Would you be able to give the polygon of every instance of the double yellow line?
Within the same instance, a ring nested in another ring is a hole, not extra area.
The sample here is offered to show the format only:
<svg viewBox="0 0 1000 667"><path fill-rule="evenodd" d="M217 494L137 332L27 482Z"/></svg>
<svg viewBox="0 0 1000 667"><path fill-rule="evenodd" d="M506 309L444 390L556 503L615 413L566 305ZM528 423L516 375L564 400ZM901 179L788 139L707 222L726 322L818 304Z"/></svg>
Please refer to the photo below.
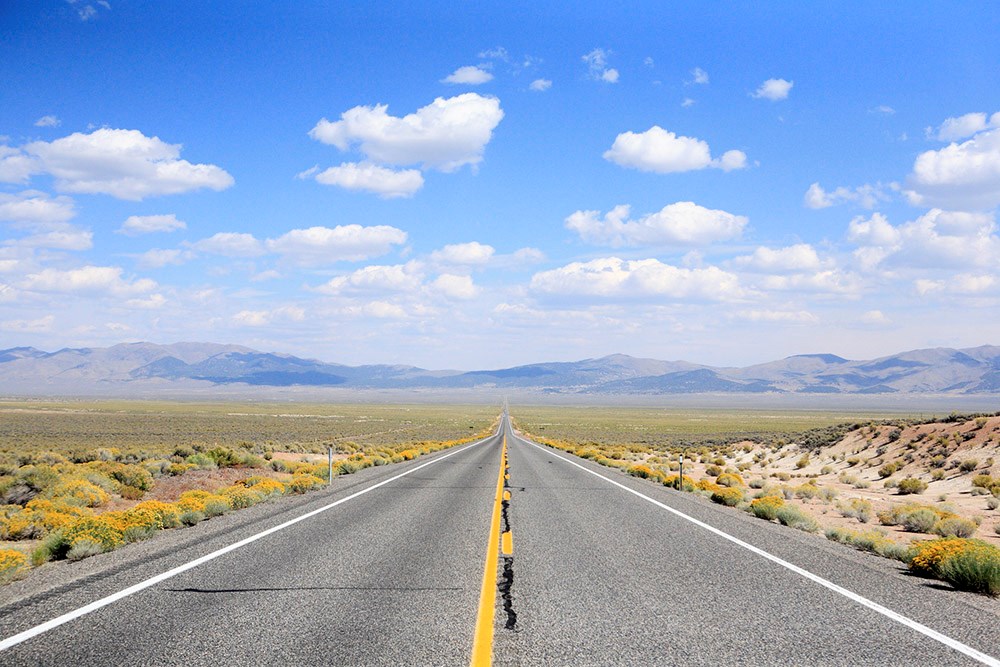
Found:
<svg viewBox="0 0 1000 667"><path fill-rule="evenodd" d="M504 433L499 473L493 507L487 551L474 639L471 663L473 667L491 666L494 629L494 622L497 588L497 577L499 554L498 541L505 555L512 555L512 538L509 529L501 534L501 515L502 501L510 501L510 492L504 489L504 482L510 478L507 472L507 441Z"/></svg>

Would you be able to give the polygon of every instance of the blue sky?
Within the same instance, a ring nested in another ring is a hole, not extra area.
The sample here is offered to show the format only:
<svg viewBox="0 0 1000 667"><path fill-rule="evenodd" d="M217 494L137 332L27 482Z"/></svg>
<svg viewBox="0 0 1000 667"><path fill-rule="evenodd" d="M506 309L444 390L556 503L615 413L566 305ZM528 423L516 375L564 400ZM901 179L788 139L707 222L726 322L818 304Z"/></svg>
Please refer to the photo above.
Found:
<svg viewBox="0 0 1000 667"><path fill-rule="evenodd" d="M624 353L721 365L744 365L798 353L823 352L862 359L918 347L975 345L1000 342L1000 244L994 216L1000 201L1000 13L992 3L785 3L645 4L627 9L600 3L519 3L493 9L444 3L155 3L44 0L3 5L0 14L0 346L79 347L140 340L229 342L343 363L411 363L434 368L481 368Z"/></svg>

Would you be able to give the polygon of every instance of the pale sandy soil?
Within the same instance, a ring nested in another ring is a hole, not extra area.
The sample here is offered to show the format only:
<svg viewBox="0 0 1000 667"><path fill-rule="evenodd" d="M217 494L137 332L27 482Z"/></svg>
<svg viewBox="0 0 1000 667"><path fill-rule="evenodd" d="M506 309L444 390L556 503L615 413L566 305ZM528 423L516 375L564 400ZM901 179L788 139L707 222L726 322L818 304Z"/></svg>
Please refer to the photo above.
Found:
<svg viewBox="0 0 1000 667"><path fill-rule="evenodd" d="M824 528L834 526L863 530L879 527L887 531L892 539L904 543L933 536L905 531L902 527L881 526L876 517L864 525L854 518L844 518L837 510L837 503L859 498L871 501L876 514L895 505L915 503L948 508L963 517L982 520L975 537L1000 546L1000 536L994 530L1000 522L1000 509L988 509L988 495L973 495L971 481L975 475L984 474L1000 477L1000 417L989 417L981 426L974 420L956 423L921 424L901 428L898 439L891 440L890 435L895 429L889 426L866 427L848 434L843 440L818 452L810 452L809 463L800 469L797 464L807 450L793 443L783 446L775 453L772 448L749 442L736 445L736 455L727 458L724 468L749 463L750 467L740 473L746 481L764 479L769 486L798 486L813 478L819 487L835 489L837 496L831 501L794 499L787 501L801 506L816 518ZM928 483L928 489L920 494L901 495L894 489L883 486L888 478L897 481L913 476ZM686 460L684 473L698 479L707 476L705 470L709 464ZM885 480L879 474L880 466L897 460L902 468ZM859 483L867 482L871 485L866 489L842 481L841 474L854 475ZM976 470L964 472L957 466L965 460L978 460ZM945 457L943 466L934 467L930 461L936 455ZM767 455L762 465L754 462L754 455L763 451ZM944 470L943 479L933 480L933 470ZM854 458L860 459L853 464L847 461ZM948 439L946 444L941 444L940 438ZM785 482L779 477L790 476Z"/></svg>

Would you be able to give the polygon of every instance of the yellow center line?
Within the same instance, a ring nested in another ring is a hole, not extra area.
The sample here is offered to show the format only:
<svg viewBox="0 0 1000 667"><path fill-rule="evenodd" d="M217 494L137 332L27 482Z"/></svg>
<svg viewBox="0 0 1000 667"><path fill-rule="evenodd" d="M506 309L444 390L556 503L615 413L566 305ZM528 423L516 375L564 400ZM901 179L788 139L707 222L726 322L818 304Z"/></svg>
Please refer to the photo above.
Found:
<svg viewBox="0 0 1000 667"><path fill-rule="evenodd" d="M503 555L508 556L512 555L513 550L512 541L512 535L510 531L502 533L501 542Z"/></svg>
<svg viewBox="0 0 1000 667"><path fill-rule="evenodd" d="M471 663L473 667L487 667L492 664L492 652L496 595L497 591L498 543L500 539L501 505L503 494L504 473L506 468L506 436L504 433L499 473L494 501L478 612L475 631Z"/></svg>

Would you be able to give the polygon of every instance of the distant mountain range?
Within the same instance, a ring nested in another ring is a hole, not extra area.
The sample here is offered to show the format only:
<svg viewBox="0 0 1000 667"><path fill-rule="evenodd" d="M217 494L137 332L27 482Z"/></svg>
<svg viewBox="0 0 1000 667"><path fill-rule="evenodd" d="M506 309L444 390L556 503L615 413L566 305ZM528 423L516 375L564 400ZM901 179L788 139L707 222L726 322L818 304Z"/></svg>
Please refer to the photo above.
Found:
<svg viewBox="0 0 1000 667"><path fill-rule="evenodd" d="M937 348L905 352L873 360L855 361L828 354L801 355L743 368L720 368L686 362L635 358L620 354L574 362L541 363L496 370L458 371L433 371L405 365L349 366L282 354L261 352L241 346L204 343L178 343L170 345L134 343L102 348L63 349L52 353L25 346L0 351L0 394L129 394L226 386L299 387L337 387L363 389L507 389L569 394L680 394L715 393L888 394L892 393L979 394L1000 393L1000 346L961 349Z"/></svg>

